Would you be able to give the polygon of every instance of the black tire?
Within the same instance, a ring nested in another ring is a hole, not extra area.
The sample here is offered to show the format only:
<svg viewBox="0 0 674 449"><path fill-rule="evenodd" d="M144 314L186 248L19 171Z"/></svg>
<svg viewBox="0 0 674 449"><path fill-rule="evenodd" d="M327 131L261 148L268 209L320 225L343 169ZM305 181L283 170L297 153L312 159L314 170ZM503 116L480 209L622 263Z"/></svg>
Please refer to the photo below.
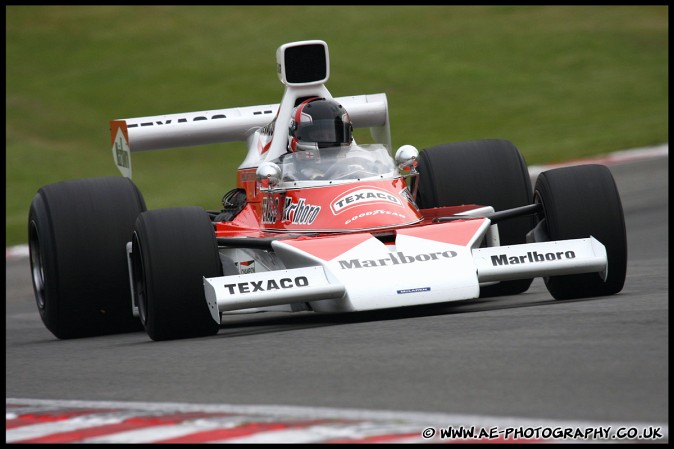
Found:
<svg viewBox="0 0 674 449"><path fill-rule="evenodd" d="M28 236L33 287L40 316L47 329L60 339L74 338L143 330L139 320L133 317L126 252L126 243L131 240L133 225L138 215L146 209L143 197L131 180L119 177L106 177L57 182L40 188L31 203L28 222Z"/></svg>
<svg viewBox="0 0 674 449"><path fill-rule="evenodd" d="M149 337L155 341L216 335L220 326L212 318L205 299L202 277L212 277L223 276L216 239L211 221L204 209L197 207L179 207L147 211L140 215L136 221L132 243L132 260L134 284L141 320Z"/></svg>
<svg viewBox="0 0 674 449"><path fill-rule="evenodd" d="M514 144L506 140L486 139L454 143L432 147L420 152L417 168L420 174L417 198L417 203L420 208L428 208L469 204L492 206L498 211L531 204L532 192L531 181L525 160ZM526 234L535 225L535 216L522 216L498 223L500 245L510 245L526 243ZM485 297L518 294L527 291L534 279L524 279L502 282L481 288L480 297Z"/></svg>
<svg viewBox="0 0 674 449"><path fill-rule="evenodd" d="M590 164L549 170L539 174L535 188L534 201L543 204L544 232L550 240L561 240L594 237L606 247L608 263L607 276L605 283L597 273L557 276L544 278L545 285L555 299L568 299L612 295L621 291L625 283L627 260L627 246L624 216L620 197L612 174L606 166Z"/></svg>

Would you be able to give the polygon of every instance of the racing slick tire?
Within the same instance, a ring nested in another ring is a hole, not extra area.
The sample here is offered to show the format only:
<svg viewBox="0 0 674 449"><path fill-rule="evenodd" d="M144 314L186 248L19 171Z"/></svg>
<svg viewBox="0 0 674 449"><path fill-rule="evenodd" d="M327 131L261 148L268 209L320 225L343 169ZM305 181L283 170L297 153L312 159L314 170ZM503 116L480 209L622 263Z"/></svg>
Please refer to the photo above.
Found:
<svg viewBox="0 0 674 449"><path fill-rule="evenodd" d="M534 190L534 202L542 204L544 211L541 218L544 234L549 240L559 240L594 237L605 246L607 253L607 274L605 282L597 273L555 276L544 278L545 285L552 296L556 299L571 299L612 295L621 291L625 283L627 260L627 247L625 221L619 193L610 170L604 165L589 164L548 170L539 175Z"/></svg>
<svg viewBox="0 0 674 449"><path fill-rule="evenodd" d="M173 208L151 210L139 215L134 228L131 254L134 290L141 320L149 337L156 341L216 335L220 326L211 317L205 297L202 277L215 277L223 275L213 226L206 211L199 207L177 207Z"/></svg>
<svg viewBox="0 0 674 449"><path fill-rule="evenodd" d="M33 199L29 210L28 231L30 262L33 287L40 316L47 329L59 339L66 339L143 330L142 325L132 312L126 246L131 237L135 220L146 208L143 196L130 179L121 177L103 177L58 182L41 187Z"/></svg>
<svg viewBox="0 0 674 449"><path fill-rule="evenodd" d="M525 160L514 144L507 140L485 139L446 144L428 148L420 152L418 160L419 183L417 197L417 204L420 209L467 204L489 205L498 211L531 204L532 194L531 180ZM526 235L535 225L535 216L522 216L503 221L498 223L500 245L526 244ZM502 282L482 287L480 291L480 297L486 297L517 294L527 291L534 279L522 279Z"/></svg>

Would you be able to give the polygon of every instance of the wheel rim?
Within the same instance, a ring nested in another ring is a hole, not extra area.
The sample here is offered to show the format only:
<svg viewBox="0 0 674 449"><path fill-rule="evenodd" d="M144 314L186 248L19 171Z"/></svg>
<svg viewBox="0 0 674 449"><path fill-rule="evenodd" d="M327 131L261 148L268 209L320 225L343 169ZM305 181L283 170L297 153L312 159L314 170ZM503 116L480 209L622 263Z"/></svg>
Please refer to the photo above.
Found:
<svg viewBox="0 0 674 449"><path fill-rule="evenodd" d="M29 249L32 279L35 292L35 296L38 307L40 310L44 310L46 305L45 296L45 292L44 271L42 254L40 250L40 241L36 223L31 220L29 231Z"/></svg>

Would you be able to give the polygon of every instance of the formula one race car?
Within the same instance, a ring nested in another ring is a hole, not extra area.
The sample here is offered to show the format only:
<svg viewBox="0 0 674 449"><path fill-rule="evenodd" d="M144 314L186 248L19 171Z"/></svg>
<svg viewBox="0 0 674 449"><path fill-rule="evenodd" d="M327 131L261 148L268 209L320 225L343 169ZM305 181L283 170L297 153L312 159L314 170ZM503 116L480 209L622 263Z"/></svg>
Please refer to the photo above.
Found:
<svg viewBox="0 0 674 449"><path fill-rule="evenodd" d="M333 98L325 86L329 76L329 54L326 42L315 40L283 44L276 52L278 75L285 88L281 103L111 121L112 155L123 176L63 181L40 188L32 202L29 215L29 248L34 291L42 321L55 336L62 339L145 329L153 341L217 334L223 313L273 311L350 312L449 302L489 296L518 294L527 291L534 277L543 277L550 294L559 300L616 294L622 290L626 273L626 233L620 197L610 171L604 165L582 165L544 171L532 185L524 159L514 144L504 140L477 140L435 146L420 152L412 145L403 145L392 155L386 94ZM143 197L131 180L131 152L208 144L231 141L247 141L248 152L237 172L237 187L224 195L222 211L207 211L197 206L147 210ZM355 142L353 129L369 128L373 143Z"/></svg>

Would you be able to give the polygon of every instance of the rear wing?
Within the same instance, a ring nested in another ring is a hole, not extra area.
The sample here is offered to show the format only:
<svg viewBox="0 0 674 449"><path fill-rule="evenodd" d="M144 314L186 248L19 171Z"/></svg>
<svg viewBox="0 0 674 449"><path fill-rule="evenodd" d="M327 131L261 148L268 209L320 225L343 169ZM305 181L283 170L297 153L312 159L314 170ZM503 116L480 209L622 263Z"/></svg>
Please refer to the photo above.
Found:
<svg viewBox="0 0 674 449"><path fill-rule="evenodd" d="M131 178L131 152L185 147L239 141L247 141L248 152L239 169L256 167L265 160L274 160L287 152L289 124L292 110L301 99L313 96L328 98L333 98L325 85L329 77L329 54L327 44L319 40L308 40L283 44L276 51L277 75L286 88L280 104L275 104L114 120L110 122L113 159L124 176ZM343 105L349 114L354 128L370 128L374 142L385 144L391 150L391 143L387 99L385 93L334 98ZM266 126L275 121L274 126Z"/></svg>
<svg viewBox="0 0 674 449"><path fill-rule="evenodd" d="M240 141L248 141L249 152L245 160L245 168L256 167L262 160L276 158L285 152L287 143L279 132L278 145L262 157L257 147L252 141L258 131L270 123L278 116L282 123L288 123L279 112L280 104L244 107L202 111L114 120L110 122L111 138L113 157L116 164L124 176L131 178L131 152L177 148ZM390 147L390 131L386 93L333 98L346 108L352 121L354 128L370 128L373 139ZM285 97L299 96L306 88L287 87ZM326 91L321 91L322 96L330 96Z"/></svg>

